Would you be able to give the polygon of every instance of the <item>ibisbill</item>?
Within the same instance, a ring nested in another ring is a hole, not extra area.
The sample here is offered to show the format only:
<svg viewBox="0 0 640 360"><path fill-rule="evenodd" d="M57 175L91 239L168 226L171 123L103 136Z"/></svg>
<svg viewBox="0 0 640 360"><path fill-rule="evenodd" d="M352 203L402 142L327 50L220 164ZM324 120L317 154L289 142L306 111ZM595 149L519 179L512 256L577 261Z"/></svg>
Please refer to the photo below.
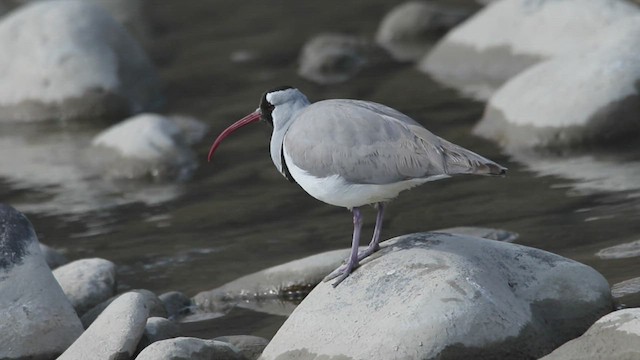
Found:
<svg viewBox="0 0 640 360"><path fill-rule="evenodd" d="M220 134L212 145L208 157L210 162L214 153L224 139L239 128L261 120L271 125L273 130L270 142L270 155L277 170L289 180L298 184L311 196L330 205L349 208L352 212L354 226L351 251L346 263L325 277L324 282L336 278L333 287L341 283L358 266L359 262L378 250L385 208L385 204L396 197L400 192L431 181L443 179L458 174L505 175L506 168L486 158L437 136L408 116L388 106L368 101L344 99L325 100L311 103L301 91L289 86L281 86L263 93L258 109L231 125ZM377 217L372 240L366 249L359 252L362 217L360 208L365 205L374 205L377 209Z"/></svg>

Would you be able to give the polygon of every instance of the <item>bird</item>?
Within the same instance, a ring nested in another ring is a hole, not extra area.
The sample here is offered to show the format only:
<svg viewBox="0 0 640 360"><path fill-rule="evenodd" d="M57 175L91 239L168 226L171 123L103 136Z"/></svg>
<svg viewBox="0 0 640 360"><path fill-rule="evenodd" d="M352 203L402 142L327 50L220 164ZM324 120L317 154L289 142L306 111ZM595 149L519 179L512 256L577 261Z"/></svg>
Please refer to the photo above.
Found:
<svg viewBox="0 0 640 360"><path fill-rule="evenodd" d="M349 209L352 213L354 226L351 250L346 262L324 278L325 282L335 279L334 288L347 278L358 266L360 262L378 250L386 204L401 192L425 183L446 178L456 174L505 175L507 168L473 152L435 135L410 117L390 107L370 101L346 99L331 99L311 103L301 91L291 86L278 86L263 93L258 108L222 131L212 144L208 156L209 162L223 140L240 128L259 121L265 122L271 126L270 153L272 161L279 172L290 181L296 183L311 196L325 203ZM361 207L372 205L378 210L372 239L366 249L359 251L362 220Z"/></svg>

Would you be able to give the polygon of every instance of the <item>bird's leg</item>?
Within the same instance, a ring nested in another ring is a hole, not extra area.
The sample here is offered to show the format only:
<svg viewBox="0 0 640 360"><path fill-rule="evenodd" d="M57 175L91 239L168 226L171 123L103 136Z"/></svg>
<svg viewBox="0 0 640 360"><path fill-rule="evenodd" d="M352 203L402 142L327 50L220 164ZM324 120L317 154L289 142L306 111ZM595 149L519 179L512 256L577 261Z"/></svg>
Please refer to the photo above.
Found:
<svg viewBox="0 0 640 360"><path fill-rule="evenodd" d="M377 203L377 208L378 212L377 213L376 222L372 239L368 247L360 253L358 255L358 262L366 258L375 252L379 250L379 244L384 214L385 204L382 202Z"/></svg>
<svg viewBox="0 0 640 360"><path fill-rule="evenodd" d="M353 214L354 232L353 230L352 246L350 254L346 264L335 270L324 278L325 282L333 279L337 277L337 281L332 284L335 287L348 277L351 272L358 266L358 257L359 241L362 225L362 218L360 210L358 207L352 209Z"/></svg>

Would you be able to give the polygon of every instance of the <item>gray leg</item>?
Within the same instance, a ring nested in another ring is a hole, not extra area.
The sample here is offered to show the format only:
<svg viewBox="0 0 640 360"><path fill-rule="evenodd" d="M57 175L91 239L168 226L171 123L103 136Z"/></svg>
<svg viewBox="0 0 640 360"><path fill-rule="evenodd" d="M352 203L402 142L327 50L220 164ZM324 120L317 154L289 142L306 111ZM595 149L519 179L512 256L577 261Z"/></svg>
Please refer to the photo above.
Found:
<svg viewBox="0 0 640 360"><path fill-rule="evenodd" d="M376 219L376 222L372 239L368 247L362 252L358 254L358 262L366 258L375 252L379 250L379 244L384 214L385 204L381 202L377 203L377 207L378 211Z"/></svg>
<svg viewBox="0 0 640 360"><path fill-rule="evenodd" d="M335 287L348 277L351 272L358 266L358 255L359 241L362 225L362 216L359 208L353 208L353 219L354 227L351 252L348 259L347 263L326 276L323 281L328 281L337 277L337 281L332 284Z"/></svg>

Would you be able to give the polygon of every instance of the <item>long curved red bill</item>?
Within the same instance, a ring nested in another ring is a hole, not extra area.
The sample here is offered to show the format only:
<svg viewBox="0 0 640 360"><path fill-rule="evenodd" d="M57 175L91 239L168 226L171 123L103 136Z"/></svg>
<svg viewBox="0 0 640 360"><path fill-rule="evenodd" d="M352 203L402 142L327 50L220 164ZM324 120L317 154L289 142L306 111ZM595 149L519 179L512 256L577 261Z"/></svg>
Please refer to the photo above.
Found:
<svg viewBox="0 0 640 360"><path fill-rule="evenodd" d="M261 115L259 111L255 111L239 120L224 130L216 139L212 145L209 152L208 158L209 163L215 151L223 140L238 129L249 124L259 121Z"/></svg>

